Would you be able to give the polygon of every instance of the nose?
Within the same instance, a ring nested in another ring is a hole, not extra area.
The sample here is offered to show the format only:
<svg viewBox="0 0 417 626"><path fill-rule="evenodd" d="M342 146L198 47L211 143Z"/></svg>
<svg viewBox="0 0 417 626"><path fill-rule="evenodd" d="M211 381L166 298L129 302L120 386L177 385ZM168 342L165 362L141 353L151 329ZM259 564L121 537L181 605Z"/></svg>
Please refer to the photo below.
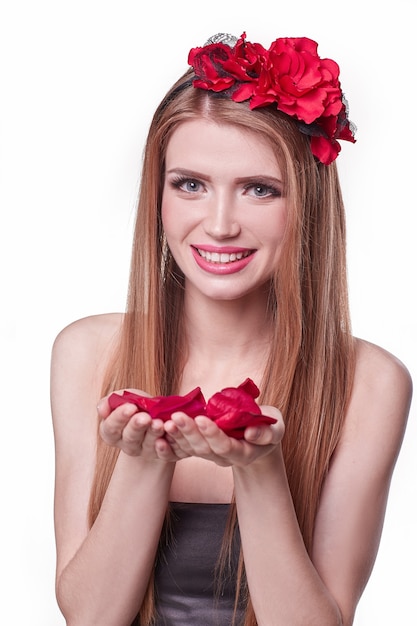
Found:
<svg viewBox="0 0 417 626"><path fill-rule="evenodd" d="M211 201L207 209L207 214L204 221L204 229L206 233L215 239L228 239L236 237L239 235L241 228L236 215L236 209L232 198L227 194L217 194Z"/></svg>

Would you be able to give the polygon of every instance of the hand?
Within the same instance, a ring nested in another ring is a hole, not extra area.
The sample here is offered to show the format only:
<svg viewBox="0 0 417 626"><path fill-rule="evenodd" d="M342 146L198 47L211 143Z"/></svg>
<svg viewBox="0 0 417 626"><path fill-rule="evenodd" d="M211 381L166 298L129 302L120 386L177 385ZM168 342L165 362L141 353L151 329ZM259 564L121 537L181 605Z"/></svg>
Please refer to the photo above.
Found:
<svg viewBox="0 0 417 626"><path fill-rule="evenodd" d="M108 396L101 399L97 408L101 420L99 428L100 435L105 443L119 448L129 456L140 456L149 460L160 459L167 461L177 461L178 458L165 438L164 422L160 419L152 419L150 415L138 409L136 405L129 403L124 403L112 411L107 400ZM137 392L143 395L149 395L142 392Z"/></svg>
<svg viewBox="0 0 417 626"><path fill-rule="evenodd" d="M204 416L199 416L194 419L190 418L181 412L174 413L169 421L164 424L167 441L178 458L184 458L190 456L196 456L210 460L221 466L239 465L244 466L270 454L280 443L284 434L285 428L282 416L279 410L274 407L261 406L261 412L277 419L275 424L256 427L252 426L245 429L244 438L239 440L228 436L211 420Z"/></svg>

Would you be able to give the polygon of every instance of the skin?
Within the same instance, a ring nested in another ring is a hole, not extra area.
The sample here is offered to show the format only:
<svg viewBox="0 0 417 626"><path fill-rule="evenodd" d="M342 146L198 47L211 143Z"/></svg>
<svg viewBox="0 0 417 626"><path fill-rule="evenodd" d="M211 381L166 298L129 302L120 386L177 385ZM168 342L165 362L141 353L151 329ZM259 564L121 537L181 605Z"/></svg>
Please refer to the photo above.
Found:
<svg viewBox="0 0 417 626"><path fill-rule="evenodd" d="M256 299L260 309L264 308L266 299L265 286L279 260L282 242L285 232L287 214L282 175L270 146L254 134L244 133L237 128L220 126L207 121L196 120L182 124L169 141L166 157L166 175L162 203L162 216L165 234L171 251L186 278L186 291L190 300L195 297L199 307L203 299L226 300L231 303L243 304L243 300ZM201 245L221 253L230 249L251 252L248 265L241 270L226 274L218 273L237 264L209 264L202 269L192 252Z"/></svg>
<svg viewBox="0 0 417 626"><path fill-rule="evenodd" d="M285 429L283 417L275 407L261 407L262 412L278 418L273 426L246 429L242 442L228 437L209 420L201 416L193 420L178 412L164 424L126 403L111 413L105 397L97 405L105 364L123 316L114 314L81 319L62 331L55 342L52 363L52 403L56 449L56 484L55 513L57 552L57 599L69 625L129 626L141 603L151 571L168 501L207 502L229 502L234 488L250 593L259 626L351 625L359 598L371 572L378 548L391 476L402 441L411 397L411 382L407 370L395 357L378 347L357 339L357 359L353 392L339 444L335 452L319 506L311 559L304 548L288 487L281 447ZM269 179L280 180L280 171L269 148L254 135L199 120L180 125L168 147L162 211L167 237L176 259L185 274L185 318L189 353L179 393L185 393L199 383L206 397L226 386L236 386L249 376L259 385L267 353L269 332L265 317L266 288L274 263L278 262L286 215L285 197L265 194L265 186L244 187L248 180L267 174ZM122 449L100 513L91 531L86 524L86 511L93 476L97 409L101 420L100 433L106 442ZM240 271L224 274L201 269L191 248L195 245L255 249L254 258ZM180 188L172 186L172 175L180 169L192 174Z"/></svg>

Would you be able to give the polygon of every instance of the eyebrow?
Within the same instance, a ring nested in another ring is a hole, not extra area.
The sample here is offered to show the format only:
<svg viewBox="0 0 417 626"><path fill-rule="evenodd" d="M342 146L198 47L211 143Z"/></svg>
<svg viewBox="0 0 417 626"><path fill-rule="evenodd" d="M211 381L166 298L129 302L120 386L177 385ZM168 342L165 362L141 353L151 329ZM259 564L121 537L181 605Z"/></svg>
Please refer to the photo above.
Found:
<svg viewBox="0 0 417 626"><path fill-rule="evenodd" d="M234 180L237 184L247 183L260 183L266 186L283 185L283 181L278 178L267 175L262 174L258 175L252 175L245 177L240 177Z"/></svg>
<svg viewBox="0 0 417 626"><path fill-rule="evenodd" d="M257 182L266 185L266 186L283 185L283 181L276 177L263 174L255 174L243 177L239 177L233 180L236 184L253 183ZM199 172L182 168L172 168L165 173L168 175L172 174L181 175L187 177L199 179L211 182L211 177Z"/></svg>
<svg viewBox="0 0 417 626"><path fill-rule="evenodd" d="M198 178L210 181L211 177L199 172L186 169L182 168L173 168L171 169L166 171L166 174L179 174L186 177L194 178Z"/></svg>

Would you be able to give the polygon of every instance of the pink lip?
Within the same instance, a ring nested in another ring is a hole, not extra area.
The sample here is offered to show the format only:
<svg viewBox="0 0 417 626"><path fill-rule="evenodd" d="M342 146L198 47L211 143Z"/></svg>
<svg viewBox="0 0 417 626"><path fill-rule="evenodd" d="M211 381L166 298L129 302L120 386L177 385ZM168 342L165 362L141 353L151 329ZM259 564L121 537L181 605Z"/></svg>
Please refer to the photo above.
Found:
<svg viewBox="0 0 417 626"><path fill-rule="evenodd" d="M201 256L200 255L195 247L191 245L191 251L198 266L206 272L217 275L226 275L236 273L245 268L251 261L254 257L253 253L239 260L226 263L210 262ZM238 252L245 252L250 249L244 248L230 247L218 247L205 245L203 246L198 246L199 249L209 252L214 252L230 254Z"/></svg>

